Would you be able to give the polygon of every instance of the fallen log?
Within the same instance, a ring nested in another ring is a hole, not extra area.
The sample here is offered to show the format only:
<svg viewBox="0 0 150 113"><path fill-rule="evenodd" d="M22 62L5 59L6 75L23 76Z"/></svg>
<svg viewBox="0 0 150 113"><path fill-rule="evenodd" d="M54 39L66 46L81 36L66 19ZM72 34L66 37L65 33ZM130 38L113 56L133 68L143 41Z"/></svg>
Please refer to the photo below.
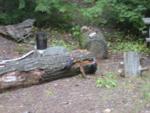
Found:
<svg viewBox="0 0 150 113"><path fill-rule="evenodd" d="M61 78L66 77L73 76L81 73L86 74L90 74L95 73L97 67L96 62L93 56L91 53L85 50L75 50L69 53L67 50L61 47L50 47L52 48L47 48L42 54L38 53L38 51L31 52L28 56L16 59L4 61L0 62L0 91L10 88L23 86L29 86L35 84L44 83L42 82L50 81Z"/></svg>
<svg viewBox="0 0 150 113"><path fill-rule="evenodd" d="M33 25L35 21L34 19L28 19L22 22L22 23L11 25L4 26L0 26L0 35L2 35L2 36L7 38L12 39L18 42L21 41L25 40L27 38L31 35L31 30L32 32Z"/></svg>

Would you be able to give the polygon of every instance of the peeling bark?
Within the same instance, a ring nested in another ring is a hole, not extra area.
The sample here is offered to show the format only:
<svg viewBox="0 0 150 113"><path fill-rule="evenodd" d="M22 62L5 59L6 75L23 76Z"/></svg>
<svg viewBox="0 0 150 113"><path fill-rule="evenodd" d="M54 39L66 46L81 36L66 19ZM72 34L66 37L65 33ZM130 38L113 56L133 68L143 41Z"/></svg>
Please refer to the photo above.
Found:
<svg viewBox="0 0 150 113"><path fill-rule="evenodd" d="M69 53L70 52L63 52L66 50L59 47L52 47L54 48L49 48L45 50L43 54L40 54L36 51L33 52L31 56L31 54L28 56L22 59L9 61L4 63L1 63L0 70L0 90L14 87L23 86L28 86L34 84L38 84L43 82L50 81L61 78L77 75L81 73L86 74L90 74L95 73L97 67L96 62L92 54L89 52L85 50L75 50ZM58 52L54 52L55 49ZM82 65L82 69L81 67ZM84 73L83 71L84 69Z"/></svg>

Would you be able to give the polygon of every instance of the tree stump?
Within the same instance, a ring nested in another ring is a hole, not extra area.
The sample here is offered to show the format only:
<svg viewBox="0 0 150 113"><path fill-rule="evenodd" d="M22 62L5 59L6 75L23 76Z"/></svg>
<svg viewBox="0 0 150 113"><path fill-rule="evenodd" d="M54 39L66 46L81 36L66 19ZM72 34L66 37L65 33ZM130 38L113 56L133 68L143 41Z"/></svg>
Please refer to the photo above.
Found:
<svg viewBox="0 0 150 113"><path fill-rule="evenodd" d="M100 59L107 58L108 53L107 48L107 44L104 37L102 33L99 29L92 27L83 26L81 29L81 35L80 44L81 48L89 50L96 58L102 58Z"/></svg>
<svg viewBox="0 0 150 113"><path fill-rule="evenodd" d="M124 55L124 68L125 76L128 77L135 77L141 75L141 70L140 67L141 69L140 59L140 55L138 53L134 52L125 52Z"/></svg>

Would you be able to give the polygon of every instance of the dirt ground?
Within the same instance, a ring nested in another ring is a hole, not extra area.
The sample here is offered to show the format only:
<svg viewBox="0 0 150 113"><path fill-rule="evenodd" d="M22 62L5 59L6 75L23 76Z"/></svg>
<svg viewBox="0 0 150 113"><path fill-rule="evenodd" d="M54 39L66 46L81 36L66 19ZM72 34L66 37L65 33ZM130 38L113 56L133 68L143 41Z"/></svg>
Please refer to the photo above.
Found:
<svg viewBox="0 0 150 113"><path fill-rule="evenodd" d="M144 79L144 77L140 77L131 79L127 78L117 77L118 82L117 87L108 89L109 88L100 88L96 87L96 79L100 77L102 73L112 72L116 72L118 68L118 62L122 60L122 54L117 53L110 55L109 59L98 62L98 70L96 74L91 76L88 76L87 79L83 79L79 76L70 77L70 78L61 79L50 82L44 84L36 85L27 88L23 88L11 91L8 91L0 94L0 113L150 113L150 102L144 98L143 93L143 88L142 86L150 82L150 79ZM0 59L7 59L19 56L16 50L18 45L11 41L0 37ZM150 62L148 57L146 62ZM147 75L150 73L149 71Z"/></svg>

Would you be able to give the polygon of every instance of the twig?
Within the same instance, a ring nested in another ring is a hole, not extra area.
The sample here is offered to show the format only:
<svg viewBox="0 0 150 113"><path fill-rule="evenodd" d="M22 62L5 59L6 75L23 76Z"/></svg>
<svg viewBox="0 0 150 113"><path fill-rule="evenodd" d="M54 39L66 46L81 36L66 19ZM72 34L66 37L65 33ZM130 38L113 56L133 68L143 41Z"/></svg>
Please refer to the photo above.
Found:
<svg viewBox="0 0 150 113"><path fill-rule="evenodd" d="M16 61L23 59L35 52L35 50L32 50L22 56L17 58L6 60L2 60L0 63L0 65L3 65L7 63L7 62Z"/></svg>

